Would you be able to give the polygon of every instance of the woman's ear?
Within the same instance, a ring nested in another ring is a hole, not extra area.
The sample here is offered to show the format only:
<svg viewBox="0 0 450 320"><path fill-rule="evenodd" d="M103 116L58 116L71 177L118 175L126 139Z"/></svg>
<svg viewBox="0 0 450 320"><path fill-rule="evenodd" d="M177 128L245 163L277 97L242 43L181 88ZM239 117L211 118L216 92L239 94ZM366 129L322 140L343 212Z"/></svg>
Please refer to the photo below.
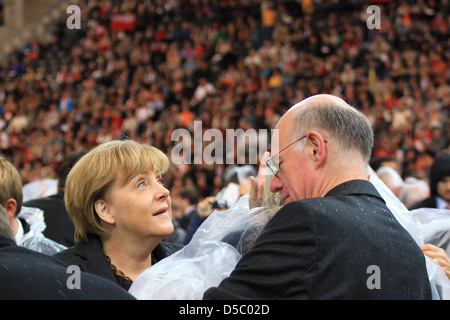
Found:
<svg viewBox="0 0 450 320"><path fill-rule="evenodd" d="M104 200L97 200L95 203L94 207L97 214L101 220L109 224L113 225L115 222L115 218L109 207L107 202Z"/></svg>

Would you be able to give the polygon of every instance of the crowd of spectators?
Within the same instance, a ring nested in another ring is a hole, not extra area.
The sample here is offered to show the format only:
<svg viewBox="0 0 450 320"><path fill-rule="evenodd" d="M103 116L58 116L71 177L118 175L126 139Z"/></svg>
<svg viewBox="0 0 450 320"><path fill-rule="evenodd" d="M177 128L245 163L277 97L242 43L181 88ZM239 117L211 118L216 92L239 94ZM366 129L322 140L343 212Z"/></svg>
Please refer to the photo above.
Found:
<svg viewBox="0 0 450 320"><path fill-rule="evenodd" d="M46 178L54 178L63 158L73 150L89 149L102 142L126 137L153 145L169 155L176 142L171 140L172 131L180 127L193 130L193 120L202 120L202 129L271 129L287 108L304 98L319 93L329 93L339 96L363 112L371 121L376 137L373 156L394 156L401 165L401 176L426 179L434 156L449 146L450 76L450 31L449 0L392 1L328 0L302 1L214 0L80 0L81 29L67 29L66 23L67 16L64 12L49 43L34 39L13 51L0 65L0 152L19 170L24 184ZM165 178L175 200L182 189L195 187L200 198L215 194L223 187L223 173L226 165L204 163L172 167ZM365 11L370 4L377 4L381 10L381 29L369 29L366 22L370 14Z"/></svg>

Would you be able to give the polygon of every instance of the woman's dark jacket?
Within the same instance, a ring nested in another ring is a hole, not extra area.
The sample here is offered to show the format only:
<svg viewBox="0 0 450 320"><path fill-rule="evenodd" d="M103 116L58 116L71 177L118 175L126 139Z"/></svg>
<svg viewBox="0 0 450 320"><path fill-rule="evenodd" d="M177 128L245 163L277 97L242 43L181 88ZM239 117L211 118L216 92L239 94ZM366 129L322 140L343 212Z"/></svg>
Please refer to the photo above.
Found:
<svg viewBox="0 0 450 320"><path fill-rule="evenodd" d="M68 265L77 265L80 269L82 271L94 274L105 278L112 281L128 290L132 283L117 275L112 271L111 266L102 248L100 238L96 235L90 234L87 242L83 241L78 242L72 247L58 253L53 256ZM152 252L152 262L153 264L159 261L181 249L183 246L177 244L165 242L160 242Z"/></svg>

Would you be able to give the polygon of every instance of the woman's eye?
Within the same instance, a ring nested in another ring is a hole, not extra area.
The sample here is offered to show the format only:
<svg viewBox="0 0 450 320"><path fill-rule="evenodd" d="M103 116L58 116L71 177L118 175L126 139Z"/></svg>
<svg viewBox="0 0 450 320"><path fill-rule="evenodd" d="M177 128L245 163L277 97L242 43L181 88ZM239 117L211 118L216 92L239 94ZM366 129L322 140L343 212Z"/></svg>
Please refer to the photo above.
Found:
<svg viewBox="0 0 450 320"><path fill-rule="evenodd" d="M141 182L137 184L139 185L138 186L139 188L144 187L146 186L145 182Z"/></svg>

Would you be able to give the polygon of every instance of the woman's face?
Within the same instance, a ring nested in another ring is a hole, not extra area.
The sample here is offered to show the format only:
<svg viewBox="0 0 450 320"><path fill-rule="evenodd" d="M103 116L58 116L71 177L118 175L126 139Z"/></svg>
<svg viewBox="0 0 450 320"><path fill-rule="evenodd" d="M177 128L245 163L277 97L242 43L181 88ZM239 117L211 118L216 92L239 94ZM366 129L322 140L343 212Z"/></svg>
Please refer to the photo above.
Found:
<svg viewBox="0 0 450 320"><path fill-rule="evenodd" d="M437 184L437 194L443 199L448 202L450 202L450 176L447 176L440 180Z"/></svg>
<svg viewBox="0 0 450 320"><path fill-rule="evenodd" d="M161 238L172 234L174 229L172 221L170 193L163 185L161 175L158 170L151 172L142 172L133 178L123 186L116 184L112 189L108 197L107 204L109 212L114 219L114 224L117 231L124 235L138 239Z"/></svg>

